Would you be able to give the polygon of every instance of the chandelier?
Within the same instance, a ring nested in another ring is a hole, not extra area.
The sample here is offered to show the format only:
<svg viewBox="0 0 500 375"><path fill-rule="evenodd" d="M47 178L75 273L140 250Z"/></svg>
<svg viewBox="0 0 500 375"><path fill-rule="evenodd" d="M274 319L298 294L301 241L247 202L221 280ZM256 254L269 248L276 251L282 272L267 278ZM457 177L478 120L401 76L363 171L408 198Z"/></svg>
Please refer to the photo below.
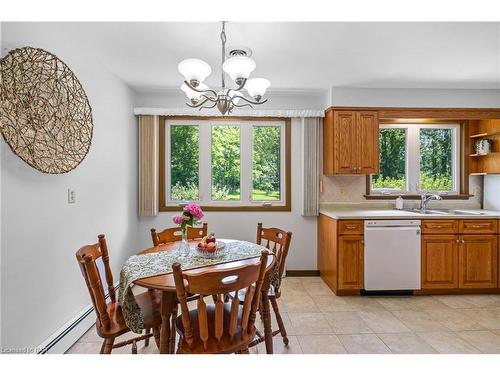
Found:
<svg viewBox="0 0 500 375"><path fill-rule="evenodd" d="M250 54L243 48L230 51L230 56L226 61L226 47L225 20L222 24L222 30L220 35L222 46L221 89L218 91L211 89L203 82L212 72L210 65L203 60L192 58L181 61L178 66L179 72L183 75L185 79L181 87L189 100L186 104L190 107L200 109L217 107L222 115L230 114L235 107L252 107L252 105L259 105L268 101L262 99L266 91L270 86L270 81L263 78L257 78L249 79L250 73L255 69L256 65L254 61L248 56ZM235 88L226 88L225 79L226 72L238 87ZM242 91L244 88L252 99L245 97Z"/></svg>

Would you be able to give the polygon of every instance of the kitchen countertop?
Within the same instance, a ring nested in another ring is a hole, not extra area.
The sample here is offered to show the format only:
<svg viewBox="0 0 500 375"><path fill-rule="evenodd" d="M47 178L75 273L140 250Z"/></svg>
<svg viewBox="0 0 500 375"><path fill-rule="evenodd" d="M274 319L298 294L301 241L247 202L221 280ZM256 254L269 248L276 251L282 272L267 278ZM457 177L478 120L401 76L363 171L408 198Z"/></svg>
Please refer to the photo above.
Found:
<svg viewBox="0 0 500 375"><path fill-rule="evenodd" d="M446 213L442 214L423 214L401 210L383 208L365 207L338 207L327 205L323 206L320 206L320 213L335 219L366 219L370 220L377 219L456 219L500 219L500 211L495 211L476 209L463 209L467 211L482 213L482 215L466 214L450 214ZM458 210L460 208L454 208Z"/></svg>

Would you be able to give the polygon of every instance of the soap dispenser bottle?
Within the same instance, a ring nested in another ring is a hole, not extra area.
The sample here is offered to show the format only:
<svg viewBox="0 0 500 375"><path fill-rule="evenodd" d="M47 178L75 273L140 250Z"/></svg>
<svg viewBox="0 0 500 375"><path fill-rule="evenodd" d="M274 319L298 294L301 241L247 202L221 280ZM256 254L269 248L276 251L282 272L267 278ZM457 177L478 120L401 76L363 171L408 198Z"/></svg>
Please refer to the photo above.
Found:
<svg viewBox="0 0 500 375"><path fill-rule="evenodd" d="M404 198L403 200L402 196L398 196L395 201L395 208L398 210L402 210L404 205Z"/></svg>

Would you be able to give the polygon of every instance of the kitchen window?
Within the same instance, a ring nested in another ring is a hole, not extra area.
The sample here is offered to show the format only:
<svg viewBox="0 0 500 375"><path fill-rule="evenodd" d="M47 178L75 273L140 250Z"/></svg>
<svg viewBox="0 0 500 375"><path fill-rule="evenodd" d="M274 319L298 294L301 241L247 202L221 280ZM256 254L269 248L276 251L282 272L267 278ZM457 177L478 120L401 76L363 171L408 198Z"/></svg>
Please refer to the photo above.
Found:
<svg viewBox="0 0 500 375"><path fill-rule="evenodd" d="M402 194L419 194L426 192L455 195L459 194L460 186L460 124L403 124L391 125L381 124L379 132L380 160L380 174L372 175L370 179L371 194L397 195Z"/></svg>
<svg viewBox="0 0 500 375"><path fill-rule="evenodd" d="M278 118L174 118L162 117L160 123L160 207L162 211L178 210L179 206L191 201L200 203L205 210L251 210L255 211L290 210L290 120Z"/></svg>

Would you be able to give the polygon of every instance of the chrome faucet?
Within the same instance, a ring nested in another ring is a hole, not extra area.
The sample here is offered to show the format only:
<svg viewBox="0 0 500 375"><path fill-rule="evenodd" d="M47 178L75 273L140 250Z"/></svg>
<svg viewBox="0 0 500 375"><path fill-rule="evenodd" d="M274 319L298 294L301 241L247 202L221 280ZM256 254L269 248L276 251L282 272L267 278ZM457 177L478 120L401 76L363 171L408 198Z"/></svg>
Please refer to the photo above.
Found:
<svg viewBox="0 0 500 375"><path fill-rule="evenodd" d="M420 210L423 211L424 211L427 209L427 205L430 200L442 200L442 198L441 196L436 194L422 193L421 196Z"/></svg>

